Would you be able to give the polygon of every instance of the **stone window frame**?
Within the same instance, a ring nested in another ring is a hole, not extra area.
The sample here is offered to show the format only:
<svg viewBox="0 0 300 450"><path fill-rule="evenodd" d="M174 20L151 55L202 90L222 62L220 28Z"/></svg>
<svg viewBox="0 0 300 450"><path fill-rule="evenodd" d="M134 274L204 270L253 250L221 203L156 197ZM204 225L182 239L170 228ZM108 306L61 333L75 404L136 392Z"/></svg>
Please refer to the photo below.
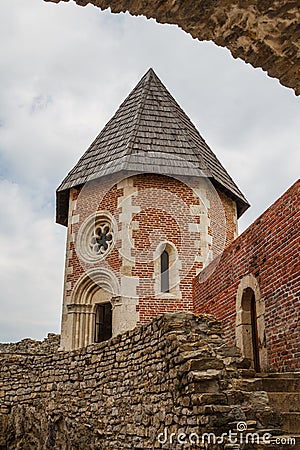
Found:
<svg viewBox="0 0 300 450"><path fill-rule="evenodd" d="M171 241L166 241L159 244L155 250L153 259L154 261L154 289L155 297L164 299L171 298L182 299L182 294L180 290L180 276L179 271L181 268L181 263L178 257L178 252L176 247ZM169 255L169 292L161 292L161 255L165 249Z"/></svg>
<svg viewBox="0 0 300 450"><path fill-rule="evenodd" d="M80 259L88 263L96 263L100 261L105 259L110 252L111 252L115 245L117 233L117 226L116 222L114 218L110 212L105 210L101 210L93 213L88 216L81 225L78 231L76 238L76 252ZM93 251L90 247L89 242L95 228L100 222L107 223L112 231L112 239L108 249L102 254L98 254Z"/></svg>
<svg viewBox="0 0 300 450"><path fill-rule="evenodd" d="M239 284L236 297L236 324L235 329L236 345L241 351L243 356L247 353L246 346L249 344L245 335L245 312L243 309L243 293L249 288L253 291L255 299L257 330L259 360L260 370L265 372L268 368L267 351L266 343L265 322L265 300L261 296L259 284L253 274L248 274L242 278Z"/></svg>

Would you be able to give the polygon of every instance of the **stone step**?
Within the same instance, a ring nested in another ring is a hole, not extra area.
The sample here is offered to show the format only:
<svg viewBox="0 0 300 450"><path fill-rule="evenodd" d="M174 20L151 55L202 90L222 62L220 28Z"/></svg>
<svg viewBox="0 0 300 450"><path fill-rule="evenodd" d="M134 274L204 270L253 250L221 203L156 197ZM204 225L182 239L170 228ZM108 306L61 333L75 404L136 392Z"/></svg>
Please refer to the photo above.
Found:
<svg viewBox="0 0 300 450"><path fill-rule="evenodd" d="M265 390L268 392L288 392L292 393L299 392L300 394L300 378L296 378L292 377L294 378L262 378L262 384L263 390Z"/></svg>
<svg viewBox="0 0 300 450"><path fill-rule="evenodd" d="M237 379L233 380L234 388L249 391L256 391L279 392L289 392L291 393L300 392L300 378L260 378L248 379L245 378L241 379Z"/></svg>
<svg viewBox="0 0 300 450"><path fill-rule="evenodd" d="M214 357L209 357L205 356L207 357L198 358L194 358L187 361L185 365L185 369L188 371L204 371L214 369L218 370L222 370L224 368L224 364L223 361L219 360Z"/></svg>
<svg viewBox="0 0 300 450"><path fill-rule="evenodd" d="M261 436L262 436L265 434L269 434L274 438L276 438L276 436L280 436L283 434L283 430L280 428L260 428L255 431Z"/></svg>
<svg viewBox="0 0 300 450"><path fill-rule="evenodd" d="M278 372L274 373L256 373L256 378L300 378L300 372L287 372L279 373L281 372Z"/></svg>
<svg viewBox="0 0 300 450"><path fill-rule="evenodd" d="M239 375L243 378L256 378L256 373L254 369L238 369L238 371Z"/></svg>
<svg viewBox="0 0 300 450"><path fill-rule="evenodd" d="M283 422L282 429L289 433L299 433L300 431L300 412L285 412L283 413L282 414L282 418Z"/></svg>
<svg viewBox="0 0 300 450"><path fill-rule="evenodd" d="M220 389L219 388L219 382L218 382L221 372L216 370L211 369L210 371L189 371L187 375L182 379L183 383L188 383L186 390L187 393L219 393Z"/></svg>
<svg viewBox="0 0 300 450"><path fill-rule="evenodd" d="M300 393L298 392L268 392L269 403L271 407L281 412L300 412Z"/></svg>
<svg viewBox="0 0 300 450"><path fill-rule="evenodd" d="M225 394L223 393L198 393L196 394L192 394L191 399L192 404L193 406L206 405L211 405L215 404L220 405L227 405L227 398Z"/></svg>

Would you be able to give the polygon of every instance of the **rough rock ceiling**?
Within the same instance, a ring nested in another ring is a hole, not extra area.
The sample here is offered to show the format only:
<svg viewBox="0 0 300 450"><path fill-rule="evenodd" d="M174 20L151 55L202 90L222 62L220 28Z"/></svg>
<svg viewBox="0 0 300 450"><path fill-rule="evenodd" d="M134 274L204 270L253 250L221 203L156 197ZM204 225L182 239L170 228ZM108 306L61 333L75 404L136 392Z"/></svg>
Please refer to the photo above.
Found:
<svg viewBox="0 0 300 450"><path fill-rule="evenodd" d="M299 0L218 0L88 0L74 0L79 6L85 6L90 3L103 10L109 8L113 13L128 12L133 15L142 15L148 18L154 18L160 23L176 24L194 38L212 41L218 45L229 49L235 58L240 58L254 67L260 67L268 73L270 77L277 78L281 84L294 89L296 94L300 95L300 53ZM64 0L44 0L57 3Z"/></svg>

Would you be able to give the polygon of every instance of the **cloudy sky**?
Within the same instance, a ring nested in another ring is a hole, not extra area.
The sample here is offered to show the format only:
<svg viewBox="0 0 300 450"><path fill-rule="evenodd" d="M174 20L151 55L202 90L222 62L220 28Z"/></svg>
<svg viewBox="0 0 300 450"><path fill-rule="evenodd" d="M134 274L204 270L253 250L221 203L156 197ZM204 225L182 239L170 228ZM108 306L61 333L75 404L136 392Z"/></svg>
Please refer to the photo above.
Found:
<svg viewBox="0 0 300 450"><path fill-rule="evenodd" d="M265 73L231 57L229 52L210 43L197 42L175 26L163 26L142 18L133 18L126 14L114 15L91 6L83 8L71 3L45 3L41 0L8 0L0 3L1 36L0 86L0 342L13 341L28 337L41 339L49 332L59 332L66 229L54 223L55 191L57 186L149 67L153 68L189 116L253 206L240 221L240 230L244 229L298 178L299 159L298 130L300 119L298 100L292 91L279 85L278 81L267 77Z"/></svg>

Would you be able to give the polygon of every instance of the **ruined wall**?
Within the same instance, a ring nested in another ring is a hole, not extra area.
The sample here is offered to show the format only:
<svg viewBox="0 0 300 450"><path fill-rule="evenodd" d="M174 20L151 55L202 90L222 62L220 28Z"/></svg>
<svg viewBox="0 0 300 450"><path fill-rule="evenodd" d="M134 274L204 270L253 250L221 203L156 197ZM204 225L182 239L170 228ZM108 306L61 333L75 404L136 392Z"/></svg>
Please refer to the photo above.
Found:
<svg viewBox="0 0 300 450"><path fill-rule="evenodd" d="M249 375L248 364L235 348L225 347L220 334L220 324L211 316L197 317L187 313L178 313L164 315L141 327L105 342L70 352L59 352L54 350L57 345L57 338L52 336L42 345L27 345L24 341L13 349L2 345L0 355L1 374L0 381L0 448L11 450L19 448L38 450L75 449L79 450L161 448L157 436L167 428L167 433L200 433L212 431L218 434L235 426L237 420L256 420L258 428L279 427L280 419L268 406L268 398L264 392L242 392L240 387L242 382L241 375ZM168 445L163 448L183 449L175 437L172 446ZM213 449L224 449L224 444L209 447Z"/></svg>
<svg viewBox="0 0 300 450"><path fill-rule="evenodd" d="M57 334L49 333L47 337L42 342L34 340L30 338L23 339L22 341L14 343L0 343L0 353L9 353L14 354L12 353L20 354L18 353L34 354L38 354L52 353L56 352L59 346L60 336Z"/></svg>
<svg viewBox="0 0 300 450"><path fill-rule="evenodd" d="M298 181L225 250L220 260L216 260L201 273L194 281L195 311L199 313L213 313L219 320L223 320L224 333L228 343L235 343L236 309L237 297L241 280L252 277L257 283L257 288L260 292L260 304L264 303L264 309L265 335L268 354L268 365L272 370L283 371L293 371L300 368L300 336L299 332L300 314L300 282L299 253L300 231L299 224L300 212L299 207L300 181Z"/></svg>
<svg viewBox="0 0 300 450"><path fill-rule="evenodd" d="M175 0L159 1L141 0L137 1L129 0L74 0L79 5L84 6L90 3L102 9L111 8L112 12L116 13L128 11L133 15L143 15L149 18L155 18L157 22L175 24L199 40L213 40L218 46L227 47L235 58L240 58L255 67L260 67L272 77L278 78L281 84L294 89L298 96L300 92L299 35L298 31L299 21L299 3L294 0L253 0L249 1L227 0L212 1L208 0L195 0L184 1ZM45 0L57 3L62 0Z"/></svg>

